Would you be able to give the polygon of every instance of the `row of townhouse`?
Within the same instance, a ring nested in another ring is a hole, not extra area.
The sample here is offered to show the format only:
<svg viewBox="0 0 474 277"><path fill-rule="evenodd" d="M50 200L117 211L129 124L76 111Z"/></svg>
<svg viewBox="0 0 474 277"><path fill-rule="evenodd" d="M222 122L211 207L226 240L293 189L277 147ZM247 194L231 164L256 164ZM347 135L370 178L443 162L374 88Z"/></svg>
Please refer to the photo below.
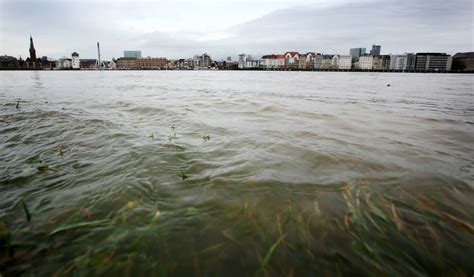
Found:
<svg viewBox="0 0 474 277"><path fill-rule="evenodd" d="M363 54L355 58L353 55L327 55L311 52L305 54L301 54L297 52L287 52L284 54L277 54L265 55L260 59L254 59L250 56L243 54L239 55L239 69L274 69L297 70L358 70L397 71L451 71L452 57L444 53L409 53L398 55L379 55Z"/></svg>
<svg viewBox="0 0 474 277"><path fill-rule="evenodd" d="M304 53L304 54L297 52L291 51L293 52L287 52L284 54L276 54L264 55L261 59L256 59L252 58L252 56L244 54L239 54L239 59L238 68L241 69L256 69L254 68L269 69L314 69L315 59L317 54L313 52Z"/></svg>
<svg viewBox="0 0 474 277"><path fill-rule="evenodd" d="M349 55L325 55L318 53L310 52L302 54L294 51L283 54L275 54L265 55L260 59L254 59L249 55L243 54L239 55L239 69L278 69L301 70L350 70L352 67L352 57Z"/></svg>

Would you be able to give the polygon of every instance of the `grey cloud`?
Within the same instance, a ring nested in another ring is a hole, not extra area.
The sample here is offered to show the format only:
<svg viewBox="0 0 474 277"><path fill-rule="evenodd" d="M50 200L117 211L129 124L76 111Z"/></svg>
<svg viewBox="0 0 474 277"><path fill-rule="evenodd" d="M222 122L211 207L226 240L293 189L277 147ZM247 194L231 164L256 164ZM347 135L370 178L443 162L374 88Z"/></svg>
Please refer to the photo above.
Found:
<svg viewBox="0 0 474 277"><path fill-rule="evenodd" d="M436 0L428 2L419 0L380 1L352 3L322 9L318 6L310 5L277 11L247 23L224 30L230 37L226 39L202 42L192 39L179 39L187 34L176 34L175 37L154 33L144 36L144 46L150 49L154 47L165 50L169 54L173 53L173 47L188 55L192 52L197 53L202 49L206 49L213 55L220 57L228 55L235 55L242 51L259 55L267 53L283 52L289 50L312 51L338 53L348 53L349 48L362 46L369 48L372 43L381 43L385 53L399 53L403 52L432 51L452 52L461 51L472 51L472 5L470 1L461 0L446 2Z"/></svg>
<svg viewBox="0 0 474 277"><path fill-rule="evenodd" d="M206 32L188 31L172 32L163 32L159 26L153 26L158 31L142 34L138 33L132 29L120 29L115 27L123 18L130 19L153 16L160 9L152 4L147 12L140 14L146 6L145 4L122 3L117 5L110 2L102 3L87 2L87 5L81 6L80 2L55 2L45 1L31 9L31 2L1 2L2 16L0 27L2 38L2 49L11 50L20 45L27 52L29 31L34 33L39 44L46 53L57 57L77 50L83 57L95 57L95 41L101 40L104 54L107 58L120 56L124 49L141 49L145 55L173 58L190 57L207 51L215 58L222 58L230 55L234 57L241 52L257 55L268 53L280 53L288 50L307 51L315 51L327 53L348 53L349 47L369 47L373 43L381 43L383 53L390 53L426 51L440 51L450 53L473 50L473 27L472 4L470 0L453 0L449 1L433 0L372 0L370 1L350 1L340 2L336 5L306 5L275 11L254 20L225 29ZM55 18L44 19L48 14ZM202 16L214 16L211 12ZM167 14L168 18L173 18L173 14ZM179 8L187 8L184 4ZM220 35L213 38L214 33ZM234 12L230 9L224 12ZM23 32L19 38L18 32Z"/></svg>

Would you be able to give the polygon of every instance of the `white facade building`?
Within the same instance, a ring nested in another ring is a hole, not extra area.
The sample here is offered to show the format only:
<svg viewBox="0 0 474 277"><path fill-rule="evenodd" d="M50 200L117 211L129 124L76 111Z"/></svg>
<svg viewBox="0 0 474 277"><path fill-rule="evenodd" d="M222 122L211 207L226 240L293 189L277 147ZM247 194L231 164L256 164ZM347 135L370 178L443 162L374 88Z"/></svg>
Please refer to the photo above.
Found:
<svg viewBox="0 0 474 277"><path fill-rule="evenodd" d="M59 69L71 69L72 67L72 60L65 57L62 57L56 61L56 68Z"/></svg>
<svg viewBox="0 0 474 277"><path fill-rule="evenodd" d="M359 57L359 60L357 64L358 64L358 68L364 70L372 70L373 68L373 56L363 56Z"/></svg>
<svg viewBox="0 0 474 277"><path fill-rule="evenodd" d="M332 69L346 70L350 70L352 66L352 56L350 55L334 55L332 59L332 66L331 64Z"/></svg>
<svg viewBox="0 0 474 277"><path fill-rule="evenodd" d="M322 66L323 56L324 55L318 54L316 56L315 54L314 68L317 69L321 69Z"/></svg>
<svg viewBox="0 0 474 277"><path fill-rule="evenodd" d="M245 64L244 68L259 68L260 66L260 61L258 60L248 59L245 62Z"/></svg>
<svg viewBox="0 0 474 277"><path fill-rule="evenodd" d="M243 53L239 55L238 66L239 69L241 69L245 68L247 57L247 55Z"/></svg>
<svg viewBox="0 0 474 277"><path fill-rule="evenodd" d="M408 55L391 55L390 64L390 70L406 70L407 68Z"/></svg>
<svg viewBox="0 0 474 277"><path fill-rule="evenodd" d="M322 58L321 65L321 69L324 70L332 69L333 65L333 56L329 55L323 55Z"/></svg>
<svg viewBox="0 0 474 277"><path fill-rule="evenodd" d="M270 55L266 55L261 58L260 63L260 64L263 68L270 69L284 68L285 64L285 57L284 55L276 54L277 55L274 54Z"/></svg>
<svg viewBox="0 0 474 277"><path fill-rule="evenodd" d="M288 64L298 64L300 56L298 52L289 52L285 53L285 59L286 59Z"/></svg>
<svg viewBox="0 0 474 277"><path fill-rule="evenodd" d="M352 67L352 56L350 55L340 55L338 59L338 61L337 65L339 70L350 70Z"/></svg>
<svg viewBox="0 0 474 277"><path fill-rule="evenodd" d="M71 64L72 62L71 67L74 69L80 69L80 61L79 54L76 52L74 52L70 55L72 56Z"/></svg>

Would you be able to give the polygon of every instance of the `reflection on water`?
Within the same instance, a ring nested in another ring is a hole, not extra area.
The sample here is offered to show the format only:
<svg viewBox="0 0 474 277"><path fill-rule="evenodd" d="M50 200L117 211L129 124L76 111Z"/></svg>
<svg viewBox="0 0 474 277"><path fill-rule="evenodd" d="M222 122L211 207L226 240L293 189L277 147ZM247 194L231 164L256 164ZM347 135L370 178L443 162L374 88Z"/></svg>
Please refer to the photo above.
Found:
<svg viewBox="0 0 474 277"><path fill-rule="evenodd" d="M312 275L316 274L463 275L474 272L470 257L474 254L474 155L474 95L470 75L269 72L1 72L0 115L0 272L8 275L31 274L210 275ZM17 109L16 99L22 99Z"/></svg>

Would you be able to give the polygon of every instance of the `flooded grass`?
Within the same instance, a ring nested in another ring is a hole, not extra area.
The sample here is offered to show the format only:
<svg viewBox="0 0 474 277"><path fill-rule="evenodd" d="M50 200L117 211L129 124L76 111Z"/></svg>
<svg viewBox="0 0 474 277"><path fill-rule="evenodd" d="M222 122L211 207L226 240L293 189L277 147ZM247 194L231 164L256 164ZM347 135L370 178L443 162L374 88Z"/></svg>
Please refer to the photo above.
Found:
<svg viewBox="0 0 474 277"><path fill-rule="evenodd" d="M428 275L437 274L463 276L473 268L468 259L460 260L450 254L454 247L465 247L472 250L474 232L468 216L454 203L450 203L450 211L444 211L437 202L448 203L438 198L432 199L397 188L393 194L383 194L372 191L367 187L348 186L343 184L340 191L331 192L332 201L345 203L345 207L336 213L330 211L317 200L300 202L289 201L281 204L277 210L265 209L258 199L235 206L214 207L212 215L206 214L206 208L187 207L182 214L162 209L151 211L139 201L132 200L116 211L102 216L86 210L68 211L49 220L50 224L40 227L39 223L34 223L31 230L23 230L15 234L22 223L14 223L8 230L6 223L2 223L2 269L12 273L24 261L15 256L5 255L7 248L29 248L34 254L36 247L16 245L20 235L29 237L28 233L49 237L49 243L41 243L51 258L60 253L64 243L68 244L66 253L62 253L61 261L69 261L53 274L74 274L132 273L165 275L172 274L231 274L235 270L245 275L269 276L276 275L305 275L317 272L322 274L407 275ZM32 218L23 199L20 201L28 222ZM178 222L183 228L177 229L171 227ZM31 262L41 258L33 255Z"/></svg>

